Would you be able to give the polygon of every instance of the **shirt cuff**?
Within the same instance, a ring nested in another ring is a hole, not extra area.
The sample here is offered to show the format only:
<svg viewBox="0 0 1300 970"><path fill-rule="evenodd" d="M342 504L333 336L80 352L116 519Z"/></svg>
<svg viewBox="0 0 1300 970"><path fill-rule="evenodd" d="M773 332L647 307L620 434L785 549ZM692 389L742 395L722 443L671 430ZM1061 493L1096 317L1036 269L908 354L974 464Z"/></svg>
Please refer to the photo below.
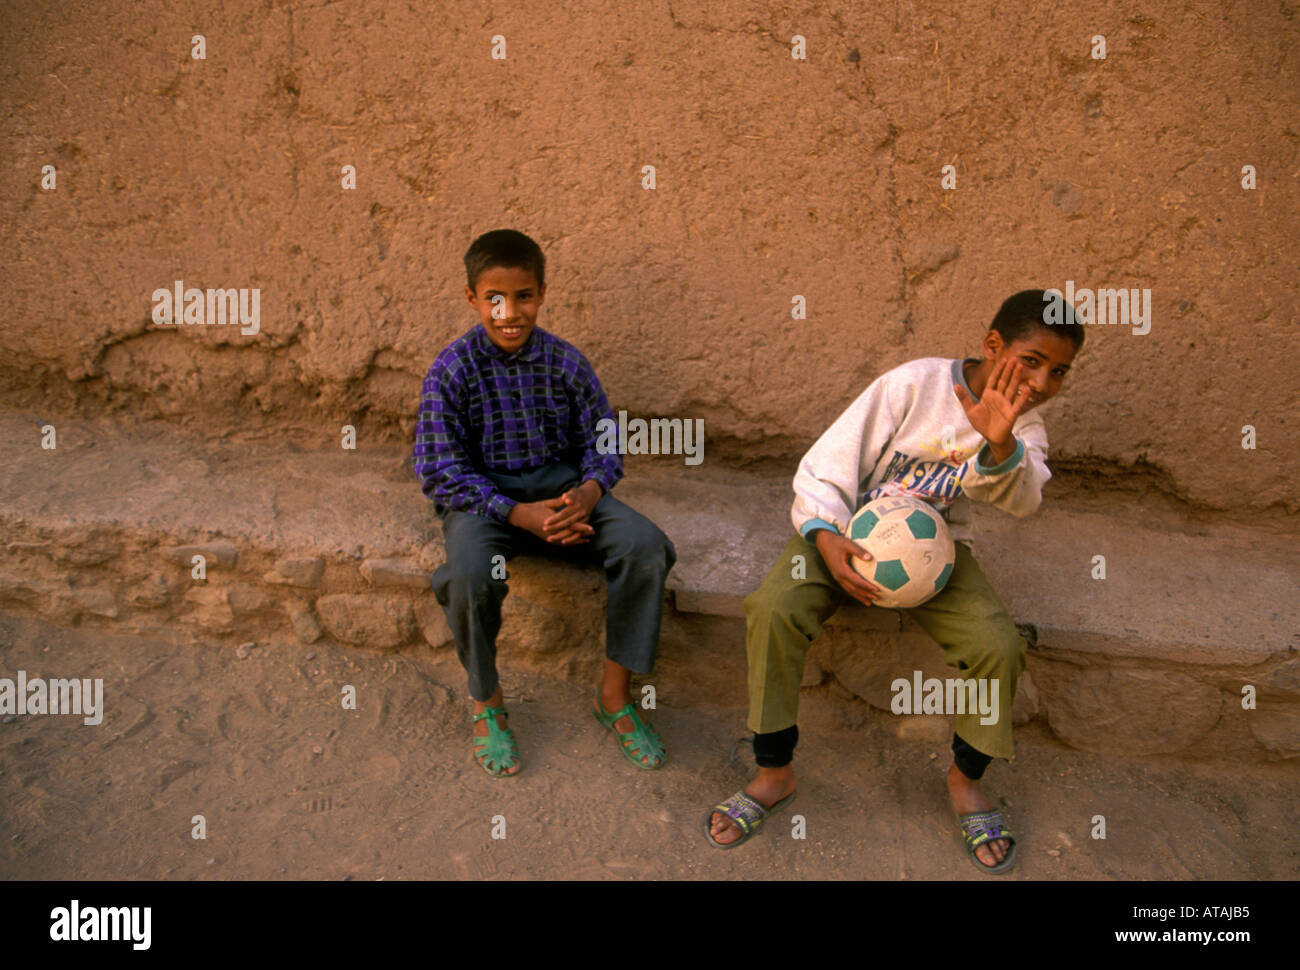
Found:
<svg viewBox="0 0 1300 970"><path fill-rule="evenodd" d="M833 534L840 535L839 530L832 524L820 518L812 518L803 524L800 530L801 536L807 541L812 541L809 539L810 533L818 529L829 529Z"/></svg>
<svg viewBox="0 0 1300 970"><path fill-rule="evenodd" d="M598 466L586 470L583 474L583 480L594 480L600 485L604 494L608 494L619 480L623 477L621 472L605 466Z"/></svg>
<svg viewBox="0 0 1300 970"><path fill-rule="evenodd" d="M498 493L491 496L487 501L487 507L488 517L507 524L509 513L518 502Z"/></svg>
<svg viewBox="0 0 1300 970"><path fill-rule="evenodd" d="M988 467L982 462L986 452L991 459L991 450L986 442L977 454L975 464L975 470L978 474L986 476L994 476L1010 471L1019 465L1025 453L1025 449L1022 441L1016 437L1016 447L1012 454L1004 461L992 467Z"/></svg>

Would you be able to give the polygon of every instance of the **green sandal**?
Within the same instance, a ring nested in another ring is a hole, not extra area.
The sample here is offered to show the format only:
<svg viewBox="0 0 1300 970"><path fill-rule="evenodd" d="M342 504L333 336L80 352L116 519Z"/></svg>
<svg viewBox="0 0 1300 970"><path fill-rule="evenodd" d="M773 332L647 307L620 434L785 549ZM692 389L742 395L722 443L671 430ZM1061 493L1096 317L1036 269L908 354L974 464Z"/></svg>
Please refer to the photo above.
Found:
<svg viewBox="0 0 1300 970"><path fill-rule="evenodd" d="M657 732L640 718L635 706L631 702L613 714L606 712L597 694L593 714L600 723L618 735L621 750L627 759L643 770L656 770L666 762L666 750ZM633 731L618 733L613 725L624 716L630 717L633 723ZM642 755L650 759L644 763L641 759Z"/></svg>
<svg viewBox="0 0 1300 970"><path fill-rule="evenodd" d="M509 728L500 728L496 721L496 716L508 714L504 707L498 708L490 707L473 717L473 723L487 719L489 732L487 736L473 736L473 742L476 760L491 777L498 778L509 777L519 772L507 772L519 762L518 749L513 731Z"/></svg>

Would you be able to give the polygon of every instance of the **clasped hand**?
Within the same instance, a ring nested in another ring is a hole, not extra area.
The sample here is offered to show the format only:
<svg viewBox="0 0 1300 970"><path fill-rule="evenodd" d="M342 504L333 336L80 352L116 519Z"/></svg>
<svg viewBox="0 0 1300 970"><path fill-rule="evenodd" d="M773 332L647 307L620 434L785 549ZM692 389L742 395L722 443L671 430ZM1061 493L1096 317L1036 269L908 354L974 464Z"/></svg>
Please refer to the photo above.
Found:
<svg viewBox="0 0 1300 970"><path fill-rule="evenodd" d="M555 498L527 503L518 503L512 509L508 518L509 523L526 530L551 544L572 545L588 542L595 530L587 521L603 492L595 481L589 480Z"/></svg>

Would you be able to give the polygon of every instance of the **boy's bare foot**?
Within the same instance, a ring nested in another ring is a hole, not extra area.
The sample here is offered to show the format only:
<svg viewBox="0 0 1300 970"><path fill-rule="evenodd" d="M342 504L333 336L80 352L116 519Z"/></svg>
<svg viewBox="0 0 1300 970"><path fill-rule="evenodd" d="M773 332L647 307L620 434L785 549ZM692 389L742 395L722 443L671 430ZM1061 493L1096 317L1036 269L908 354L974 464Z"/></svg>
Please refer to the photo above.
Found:
<svg viewBox="0 0 1300 970"><path fill-rule="evenodd" d="M795 778L792 766L788 765L779 768L759 767L756 777L744 788L745 793L765 807L769 808L795 791ZM741 830L731 818L716 811L711 814L710 830L713 838L719 843L729 844L734 842L742 836Z"/></svg>
<svg viewBox="0 0 1300 970"><path fill-rule="evenodd" d="M474 714L479 714L489 707L502 707L503 701L502 689L498 688L494 695L485 702L474 702ZM472 733L474 737L487 737L489 733L489 719L474 721ZM502 714L493 718L501 729L508 727L508 715ZM522 766L520 761L516 760L512 767L500 773L507 775L512 775L518 772ZM481 764L484 758L481 750L476 758Z"/></svg>
<svg viewBox="0 0 1300 970"><path fill-rule="evenodd" d="M953 764L948 772L947 785L954 807L959 815L995 810L999 807L982 791L979 781L968 778ZM1010 848L1007 839L997 839L975 849L975 855L984 866L992 867L1002 862Z"/></svg>

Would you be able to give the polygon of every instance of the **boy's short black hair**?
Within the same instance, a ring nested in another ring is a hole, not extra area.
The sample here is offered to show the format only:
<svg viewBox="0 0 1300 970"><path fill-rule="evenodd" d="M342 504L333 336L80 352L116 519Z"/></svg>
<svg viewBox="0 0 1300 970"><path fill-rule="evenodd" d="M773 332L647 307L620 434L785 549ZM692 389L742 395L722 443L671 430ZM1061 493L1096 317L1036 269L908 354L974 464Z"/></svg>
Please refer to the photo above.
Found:
<svg viewBox="0 0 1300 970"><path fill-rule="evenodd" d="M536 242L523 233L510 229L498 229L483 234L473 241L464 257L468 285L471 290L476 290L478 278L487 269L498 266L527 269L536 277L539 288L544 285L544 257L541 249Z"/></svg>
<svg viewBox="0 0 1300 970"><path fill-rule="evenodd" d="M1063 336L1074 344L1076 351L1082 346L1085 338L1085 329L1078 319L1072 307L1061 297L1038 288L1018 292L1003 302L989 327L998 332L1007 344L1026 337L1037 327ZM1053 308L1054 302L1059 304L1060 322L1048 322L1044 315Z"/></svg>

